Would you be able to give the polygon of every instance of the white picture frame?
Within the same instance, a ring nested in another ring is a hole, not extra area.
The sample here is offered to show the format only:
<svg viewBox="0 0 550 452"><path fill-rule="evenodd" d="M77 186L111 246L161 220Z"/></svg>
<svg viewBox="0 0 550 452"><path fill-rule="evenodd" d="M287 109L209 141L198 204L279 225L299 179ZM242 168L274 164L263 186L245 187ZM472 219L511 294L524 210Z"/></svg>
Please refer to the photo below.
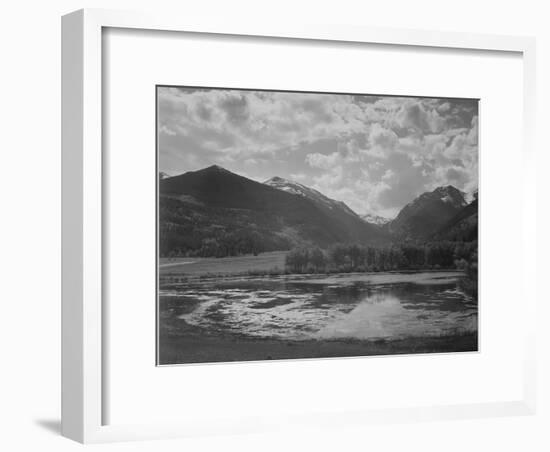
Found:
<svg viewBox="0 0 550 452"><path fill-rule="evenodd" d="M104 10L80 10L62 17L62 228L62 435L83 443L166 438L171 437L262 431L280 427L281 423L236 419L187 424L121 425L103 425L103 403L109 396L103 384L102 359L107 350L103 340L102 285L103 262L102 211L106 194L102 181L102 29L109 27L118 28L264 37L427 47L444 49L466 49L521 53L523 61L524 99L523 150L525 180L523 191L524 257L532 263L531 268L524 270L527 278L536 278L535 260L536 237L533 223L529 218L535 218L535 165L534 160L535 42L533 38L391 29L359 28L308 24L297 27L283 24L271 28L242 21L238 23L208 22L195 23L184 18ZM524 294L531 334L525 336L524 388L522 397L516 400L490 403L474 403L433 407L406 407L383 410L368 410L345 413L320 413L315 416L304 416L299 419L299 426L326 424L340 425L352 423L418 421L533 414L535 410L535 362L536 294L534 290Z"/></svg>

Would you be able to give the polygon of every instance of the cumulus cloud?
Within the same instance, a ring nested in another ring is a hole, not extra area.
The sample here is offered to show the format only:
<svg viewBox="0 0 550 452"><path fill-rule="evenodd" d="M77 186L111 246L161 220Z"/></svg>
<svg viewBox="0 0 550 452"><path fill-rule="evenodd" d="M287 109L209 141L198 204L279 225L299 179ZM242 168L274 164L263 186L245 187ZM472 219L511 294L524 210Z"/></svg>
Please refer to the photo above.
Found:
<svg viewBox="0 0 550 452"><path fill-rule="evenodd" d="M327 170L334 168L336 164L341 158L340 154L338 152L334 152L334 153L326 155L319 153L314 153L306 155L306 162L312 167Z"/></svg>
<svg viewBox="0 0 550 452"><path fill-rule="evenodd" d="M466 192L477 188L478 166L478 108L475 100L317 94L212 89L158 88L159 169L172 174L193 170L216 163L260 181L276 175L296 180L312 187L331 197L345 202L359 213L368 212L391 216L420 193L449 183Z"/></svg>
<svg viewBox="0 0 550 452"><path fill-rule="evenodd" d="M403 128L415 131L421 133L438 133L445 127L445 121L440 115L437 108L427 108L422 101L415 100L411 100L403 104L397 115L397 123Z"/></svg>
<svg viewBox="0 0 550 452"><path fill-rule="evenodd" d="M240 157L243 153L263 152L275 154L282 149L327 138L344 136L360 130L364 126L361 109L351 101L351 96L317 96L309 94L289 93L270 93L254 91L214 90L189 90L174 88L163 88L159 95L160 126L172 130L181 135L208 134L215 136L221 151Z"/></svg>
<svg viewBox="0 0 550 452"><path fill-rule="evenodd" d="M396 133L389 129L385 128L378 123L374 123L371 127L369 134L369 142L372 147L379 147L385 150L393 150L399 141Z"/></svg>
<svg viewBox="0 0 550 452"><path fill-rule="evenodd" d="M478 117L477 115L472 117L471 126L471 127L468 132L467 130L467 135L468 143L473 146L478 144Z"/></svg>

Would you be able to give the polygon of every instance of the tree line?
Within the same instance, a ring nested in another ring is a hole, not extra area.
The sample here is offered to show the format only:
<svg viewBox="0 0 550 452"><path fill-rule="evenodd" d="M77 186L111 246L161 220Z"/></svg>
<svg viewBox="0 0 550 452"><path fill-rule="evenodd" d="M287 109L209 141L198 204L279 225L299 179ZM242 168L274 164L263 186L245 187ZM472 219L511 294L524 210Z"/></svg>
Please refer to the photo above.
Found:
<svg viewBox="0 0 550 452"><path fill-rule="evenodd" d="M475 258L477 270L477 241L463 242L440 241L420 244L406 243L377 247L358 244L337 244L326 250L316 247L300 247L292 249L286 256L285 265L285 270L290 273L317 273L377 271L458 268L474 271L470 268Z"/></svg>

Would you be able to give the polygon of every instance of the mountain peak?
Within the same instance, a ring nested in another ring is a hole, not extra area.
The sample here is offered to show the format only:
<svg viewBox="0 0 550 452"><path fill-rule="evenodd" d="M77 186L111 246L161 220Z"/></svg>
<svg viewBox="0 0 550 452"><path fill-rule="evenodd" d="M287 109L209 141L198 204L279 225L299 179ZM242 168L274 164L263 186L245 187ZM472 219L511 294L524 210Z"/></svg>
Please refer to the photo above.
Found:
<svg viewBox="0 0 550 452"><path fill-rule="evenodd" d="M299 245L312 244L325 248L334 243L377 243L389 240L386 232L368 225L338 201L330 200L314 190L302 185L289 183L285 185L279 177L272 184L279 182L281 188L268 184L261 183L214 165L197 171L191 171L159 182L159 218L167 224L180 224L186 228L166 227L160 232L172 238L162 243L169 244L163 252L212 253L210 246L206 250L205 240L215 237L215 242L224 246L232 253L240 254L257 245L264 251L285 250ZM187 235L188 224L192 225L191 237Z"/></svg>
<svg viewBox="0 0 550 452"><path fill-rule="evenodd" d="M423 193L408 204L401 210L395 219L390 222L390 231L398 234L404 237L427 237L438 229L467 205L466 198L466 194L451 185L436 187L433 191Z"/></svg>
<svg viewBox="0 0 550 452"><path fill-rule="evenodd" d="M382 226L390 222L391 220L390 218L382 217L382 216L370 213L367 213L360 216L362 219L368 223L374 224L378 226Z"/></svg>
<svg viewBox="0 0 550 452"><path fill-rule="evenodd" d="M439 187L432 192L438 196L440 200L444 202L452 205L456 207L463 207L467 204L466 199L466 193L459 190L455 187L451 185Z"/></svg>
<svg viewBox="0 0 550 452"><path fill-rule="evenodd" d="M230 173L230 171L218 165L214 164L201 170L201 171L216 172L221 172Z"/></svg>
<svg viewBox="0 0 550 452"><path fill-rule="evenodd" d="M300 184L284 178L278 176L274 176L264 182L264 184L284 191L296 194L304 195L303 190L305 187Z"/></svg>
<svg viewBox="0 0 550 452"><path fill-rule="evenodd" d="M467 203L466 198L466 193L463 192L451 185L441 186L436 188L432 191L423 193L404 207L407 208L417 206L426 202L441 201L456 208L464 207Z"/></svg>
<svg viewBox="0 0 550 452"><path fill-rule="evenodd" d="M268 184L268 185L280 183L285 183L292 184L293 182L278 176L275 176L263 182L265 183L263 184Z"/></svg>
<svg viewBox="0 0 550 452"><path fill-rule="evenodd" d="M436 188L433 192L444 193L463 193L455 187L451 185L446 185L448 186L441 186Z"/></svg>
<svg viewBox="0 0 550 452"><path fill-rule="evenodd" d="M348 214L357 217L359 216L343 202L332 199L324 195L318 191L305 185L278 176L274 176L263 183L284 192L307 198L318 204L330 209L339 209L344 211Z"/></svg>

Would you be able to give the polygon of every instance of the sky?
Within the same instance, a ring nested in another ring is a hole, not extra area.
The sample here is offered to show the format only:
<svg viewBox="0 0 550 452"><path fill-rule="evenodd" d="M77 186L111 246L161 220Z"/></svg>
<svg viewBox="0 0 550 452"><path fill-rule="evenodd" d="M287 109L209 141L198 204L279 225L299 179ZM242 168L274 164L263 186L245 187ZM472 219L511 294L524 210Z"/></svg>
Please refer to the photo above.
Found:
<svg viewBox="0 0 550 452"><path fill-rule="evenodd" d="M274 176L282 177L316 189L330 198L343 201L359 214L369 213L393 218L402 207L424 192L446 185L451 185L470 194L478 187L478 100L313 93L158 87L158 147L159 170L171 176L200 169L215 164L246 177L262 182Z"/></svg>

